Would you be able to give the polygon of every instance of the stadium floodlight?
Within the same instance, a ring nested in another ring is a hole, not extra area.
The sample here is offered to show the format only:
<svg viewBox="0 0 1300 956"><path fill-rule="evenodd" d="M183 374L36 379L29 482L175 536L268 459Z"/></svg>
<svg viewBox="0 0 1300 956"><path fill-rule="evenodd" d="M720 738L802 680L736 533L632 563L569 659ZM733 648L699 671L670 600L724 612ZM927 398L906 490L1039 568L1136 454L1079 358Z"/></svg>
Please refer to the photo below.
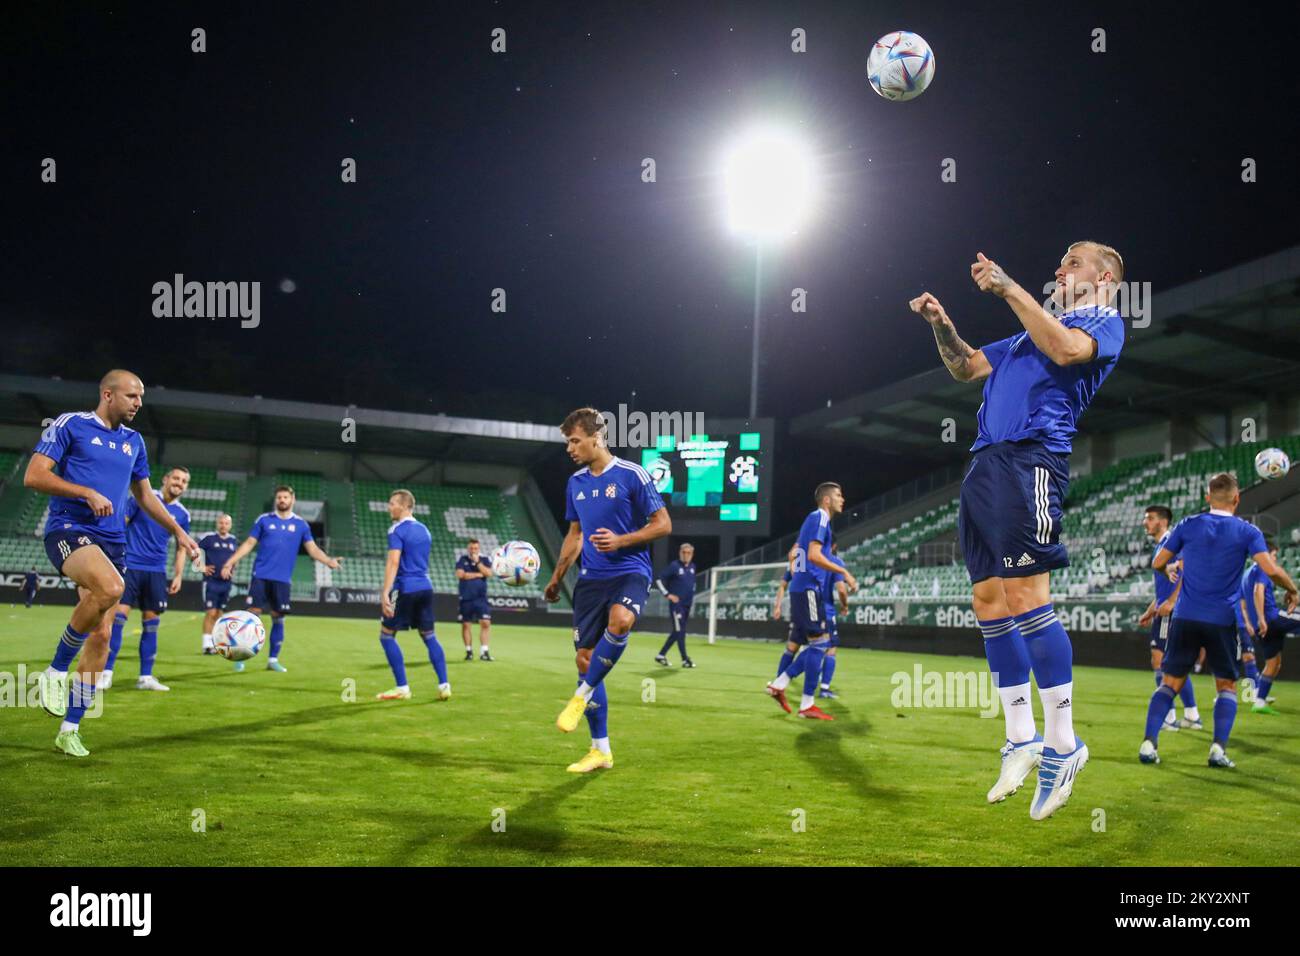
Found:
<svg viewBox="0 0 1300 956"><path fill-rule="evenodd" d="M796 234L812 213L815 202L815 166L810 149L797 139L775 128L759 127L745 133L727 152L722 166L727 225L732 232L753 241L755 248L755 273L749 413L751 420L757 417L758 407L761 278L763 249Z"/></svg>

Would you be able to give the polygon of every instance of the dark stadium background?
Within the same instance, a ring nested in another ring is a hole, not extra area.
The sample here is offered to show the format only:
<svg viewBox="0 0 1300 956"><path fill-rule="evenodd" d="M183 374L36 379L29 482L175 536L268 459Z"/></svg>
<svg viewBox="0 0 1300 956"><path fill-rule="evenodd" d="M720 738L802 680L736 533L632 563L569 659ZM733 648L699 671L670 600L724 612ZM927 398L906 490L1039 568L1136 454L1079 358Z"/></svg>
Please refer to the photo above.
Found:
<svg viewBox="0 0 1300 956"><path fill-rule="evenodd" d="M1261 12L1211 5L801 4L610 4L597 11L510 3L350 5L36 6L11 14L0 45L10 72L0 114L5 132L0 371L93 380L109 366L129 366L150 385L512 420L555 421L576 404L664 409L741 416L747 408L752 253L722 232L715 175L720 144L746 119L768 115L802 122L821 159L828 202L810 229L771 263L765 284L762 413L783 419L935 365L930 334L905 306L923 288L937 293L973 345L1017 331L1008 308L974 290L966 268L981 249L1031 289L1048 280L1068 241L1094 237L1123 251L1130 278L1163 289L1294 244L1300 234L1294 146L1297 103L1291 27ZM772 533L788 531L811 504L806 493L824 476L841 480L854 501L927 471L931 464L784 437L781 442ZM150 285L180 272L194 280L261 280L263 325L152 318ZM919 31L936 50L936 83L916 102L891 105L870 92L863 64L869 41L896 27ZM538 480L554 502L569 467L558 446ZM790 314L789 289L809 290L809 314ZM42 157L58 159L58 186L39 183ZM339 183L341 158L357 158L359 183ZM791 28L807 30L809 53L790 53ZM207 29L208 53L189 52L192 27ZM491 54L489 31L507 29L508 53ZM508 290L508 313L489 311L492 288ZM1092 28L1106 28L1108 53L1089 52ZM957 184L939 182L940 161L957 159ZM1257 160L1259 183L1240 182L1242 158ZM640 182L640 161L656 158L658 183Z"/></svg>

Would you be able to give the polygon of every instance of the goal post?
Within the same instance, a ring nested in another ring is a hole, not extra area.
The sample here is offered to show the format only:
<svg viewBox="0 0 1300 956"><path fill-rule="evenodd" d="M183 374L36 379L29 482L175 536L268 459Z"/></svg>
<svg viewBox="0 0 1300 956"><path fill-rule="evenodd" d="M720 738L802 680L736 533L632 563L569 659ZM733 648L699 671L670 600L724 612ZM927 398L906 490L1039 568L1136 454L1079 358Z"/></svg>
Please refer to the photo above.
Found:
<svg viewBox="0 0 1300 956"><path fill-rule="evenodd" d="M774 599L782 577L788 565L785 561L777 563L716 566L709 571L708 604L708 644L714 644L717 633L717 624L720 616L725 616L729 609L746 603L765 602L769 607Z"/></svg>

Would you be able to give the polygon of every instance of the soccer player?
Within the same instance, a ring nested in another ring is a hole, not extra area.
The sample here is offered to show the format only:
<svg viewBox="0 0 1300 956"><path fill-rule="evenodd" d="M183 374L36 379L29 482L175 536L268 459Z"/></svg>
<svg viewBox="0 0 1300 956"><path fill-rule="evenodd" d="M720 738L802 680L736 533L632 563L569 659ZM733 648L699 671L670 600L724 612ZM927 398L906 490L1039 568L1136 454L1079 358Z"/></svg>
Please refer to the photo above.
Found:
<svg viewBox="0 0 1300 956"><path fill-rule="evenodd" d="M129 491L144 512L175 536L179 548L194 558L199 554L197 546L152 492L144 443L139 433L123 424L133 420L142 405L144 388L137 375L115 368L100 379L96 411L62 414L46 428L29 461L23 485L50 497L44 545L54 569L78 584L78 600L50 667L38 675L38 691L42 707L53 716L64 718L55 740L55 748L70 756L89 756L78 731L81 719L94 702L96 684L109 652L111 614L123 595L126 539L123 516ZM68 681L68 668L81 651L76 680Z"/></svg>
<svg viewBox="0 0 1300 956"><path fill-rule="evenodd" d="M171 689L152 675L158 647L158 632L161 616L166 610L168 597L179 592L187 555L182 548L176 550L173 573L169 581L166 571L170 532L148 516L132 499L127 503L123 518L126 523L126 571L123 597L114 616L108 658L97 689L106 690L112 687L115 662L123 644L123 634L132 607L140 607L142 614L142 629L139 648L140 674L135 689L165 692ZM191 515L179 499L187 490L190 479L189 470L180 466L170 469L164 477L161 491L153 492L181 528L189 532Z"/></svg>
<svg viewBox="0 0 1300 956"><path fill-rule="evenodd" d="M26 608L30 608L39 589L39 580L37 570L34 565L24 576L24 580L21 589L21 593L24 599Z"/></svg>
<svg viewBox="0 0 1300 956"><path fill-rule="evenodd" d="M1256 700L1259 676L1253 643L1254 629L1248 622L1246 614L1246 596L1247 592L1246 581L1251 565L1244 570L1242 576L1242 590L1234 607L1237 628L1238 646L1237 652L1239 678L1243 681L1243 699L1250 701Z"/></svg>
<svg viewBox="0 0 1300 956"><path fill-rule="evenodd" d="M232 580L235 567L253 549L258 548L248 594L249 611L260 616L265 611L271 612L272 624L267 670L279 672L288 670L277 660L285 638L284 618L291 610L290 598L293 569L300 546L315 561L333 569L340 567L341 559L329 556L315 543L308 522L292 510L297 497L291 486L281 485L275 489L274 511L261 514L251 528L248 536L228 559L219 572L222 580ZM244 661L236 661L235 671L244 671Z"/></svg>
<svg viewBox="0 0 1300 956"><path fill-rule="evenodd" d="M669 564L661 576L655 581L655 585L669 602L674 627L654 661L664 666L671 666L666 655L669 648L676 642L681 658L683 668L695 668L694 664L686 650L686 631L696 587L696 569L693 562L694 548L690 543L683 543L679 549L679 558Z"/></svg>
<svg viewBox="0 0 1300 956"><path fill-rule="evenodd" d="M1243 574L1240 594L1245 606L1245 622L1254 639L1255 655L1263 664L1256 686L1252 711L1256 713L1274 715L1278 712L1269 705L1269 692L1281 668L1284 638L1300 633L1300 620L1279 614L1274 596L1272 583L1265 569L1257 562ZM1276 542L1266 538L1266 544L1270 558L1276 563L1278 552Z"/></svg>
<svg viewBox="0 0 1300 956"><path fill-rule="evenodd" d="M411 692L407 679L403 655L395 633L415 626L425 646L439 682L438 700L451 698L451 687L448 679L445 655L436 637L434 625L434 594L428 573L431 535L427 527L413 516L415 497L408 489L398 489L392 492L388 500L389 513L394 522L388 532L388 549L381 598L382 615L380 641L396 681L395 689L376 695L379 700L410 699Z"/></svg>
<svg viewBox="0 0 1300 956"><path fill-rule="evenodd" d="M848 590L844 571L829 574L825 596L829 639L822 665L818 697L834 699L838 696L833 690L831 684L836 668L839 639L836 607L837 601L840 614L848 614ZM846 566L838 553L838 545L832 542L830 560L842 569Z"/></svg>
<svg viewBox="0 0 1300 956"><path fill-rule="evenodd" d="M209 655L216 653L213 631L216 622L228 603L232 587L232 581L222 578L220 572L238 545L236 537L230 533L233 523L231 515L222 513L217 519L215 533L209 534L198 542L204 556L203 602L205 611L202 627L202 654Z"/></svg>
<svg viewBox="0 0 1300 956"><path fill-rule="evenodd" d="M1151 626L1151 661L1157 689L1164 682L1161 666L1166 648L1170 615L1176 602L1179 589L1178 582L1179 562L1175 560L1167 565L1164 571L1153 570L1154 597L1139 619L1140 626ZM1148 536L1155 543L1152 559L1168 538L1172 517L1172 511L1165 505L1150 505L1144 511L1144 528ZM1192 688L1192 682L1188 679L1179 693L1184 706L1184 717L1175 721L1174 708L1170 709L1163 730L1173 732L1183 729L1203 729Z"/></svg>
<svg viewBox="0 0 1300 956"><path fill-rule="evenodd" d="M1110 247L1089 240L1069 245L1054 276L1053 314L981 252L969 269L976 286L1005 300L1024 330L977 350L964 343L937 298L926 292L909 303L931 326L941 359L956 381L984 383L972 461L963 480L959 506L959 535L973 590L973 607L985 641L986 655L1005 710L1006 736L999 779L987 794L988 802L1000 802L1019 789L1028 773L1038 766L1037 788L1030 809L1031 819L1044 820L1066 803L1089 752L1073 731L1072 646L1050 598L1050 570L1068 566L1068 554L1059 539L1063 501L1068 487L1070 443L1078 421L1118 359L1124 336L1124 319L1109 304L1123 275L1122 257ZM1044 712L1044 735L1036 733L1029 678L1032 667Z"/></svg>
<svg viewBox="0 0 1300 956"><path fill-rule="evenodd" d="M491 608L487 600L487 582L492 577L491 565L488 559L480 555L480 541L470 538L467 543L467 552L456 561L455 573L458 580L459 602L458 619L461 623L461 631L466 661L474 661L471 625L475 621L480 623L480 659L490 662L494 660L490 653Z"/></svg>
<svg viewBox="0 0 1300 956"><path fill-rule="evenodd" d="M835 719L816 706L816 694L825 653L830 641L826 612L826 596L830 575L842 571L849 590L856 590L857 583L851 572L830 560L833 535L830 521L843 510L844 500L841 486L833 482L822 482L814 491L815 508L804 520L797 539L791 563L791 629L787 649L803 647L797 658L767 684L766 690L788 714L792 710L784 693L791 680L802 671L805 679L798 717L830 721Z"/></svg>
<svg viewBox="0 0 1300 956"><path fill-rule="evenodd" d="M573 594L574 640L579 681L575 692L555 721L561 732L573 732L585 712L591 734L591 748L585 756L567 767L568 772L583 773L614 766L608 731L608 700L604 680L625 650L630 633L646 601L652 572L648 543L671 533L671 518L649 474L640 466L612 455L605 442L605 420L595 408L574 409L560 426L569 456L580 468L567 480L566 515L569 525L558 562L543 594L548 602L557 602L565 574L581 554L581 571Z"/></svg>
<svg viewBox="0 0 1300 956"><path fill-rule="evenodd" d="M783 574L778 586L771 618L775 621L780 621L782 614L782 605L784 597L793 577L792 569L794 560L794 556L798 549L797 544L792 546L787 556L787 567ZM797 655L801 645L794 640L793 621L787 629L787 642L778 666L777 676L784 672Z"/></svg>
<svg viewBox="0 0 1300 956"><path fill-rule="evenodd" d="M1141 763L1158 764L1157 739L1167 713L1201 649L1206 651L1206 664L1215 677L1217 694L1213 712L1214 736L1207 759L1210 767L1231 768L1235 765L1225 752L1237 710L1236 638L1232 608L1239 593L1240 570L1245 560L1253 557L1267 576L1286 590L1288 611L1295 608L1298 596L1293 580L1274 560L1259 529L1234 515L1240 501L1237 479L1230 473L1220 473L1211 478L1206 496L1210 511L1190 516L1178 523L1152 562L1158 571L1177 555L1182 554L1181 588L1172 616L1167 651L1163 659L1164 681L1151 697L1139 757Z"/></svg>

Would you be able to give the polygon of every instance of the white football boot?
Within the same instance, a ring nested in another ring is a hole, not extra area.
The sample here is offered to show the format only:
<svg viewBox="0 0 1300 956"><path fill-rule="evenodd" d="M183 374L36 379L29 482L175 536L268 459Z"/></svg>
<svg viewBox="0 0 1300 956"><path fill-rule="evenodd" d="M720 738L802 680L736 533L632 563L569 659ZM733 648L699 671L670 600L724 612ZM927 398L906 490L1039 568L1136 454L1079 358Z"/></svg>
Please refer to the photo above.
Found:
<svg viewBox="0 0 1300 956"><path fill-rule="evenodd" d="M144 690L166 692L170 690L169 686L163 684L153 675L139 677L136 686L136 690Z"/></svg>
<svg viewBox="0 0 1300 956"><path fill-rule="evenodd" d="M1086 764L1089 756L1087 746L1076 736L1076 748L1071 752L1061 754L1050 748L1044 747L1040 763L1037 787L1030 812L1031 819L1038 820L1046 819L1067 803L1078 775Z"/></svg>
<svg viewBox="0 0 1300 956"><path fill-rule="evenodd" d="M1017 745L1008 740L1001 750L1001 768L998 780L988 792L987 799L990 804L1002 801L1020 789L1029 773L1039 766L1043 748L1042 735L1037 735L1031 740Z"/></svg>

